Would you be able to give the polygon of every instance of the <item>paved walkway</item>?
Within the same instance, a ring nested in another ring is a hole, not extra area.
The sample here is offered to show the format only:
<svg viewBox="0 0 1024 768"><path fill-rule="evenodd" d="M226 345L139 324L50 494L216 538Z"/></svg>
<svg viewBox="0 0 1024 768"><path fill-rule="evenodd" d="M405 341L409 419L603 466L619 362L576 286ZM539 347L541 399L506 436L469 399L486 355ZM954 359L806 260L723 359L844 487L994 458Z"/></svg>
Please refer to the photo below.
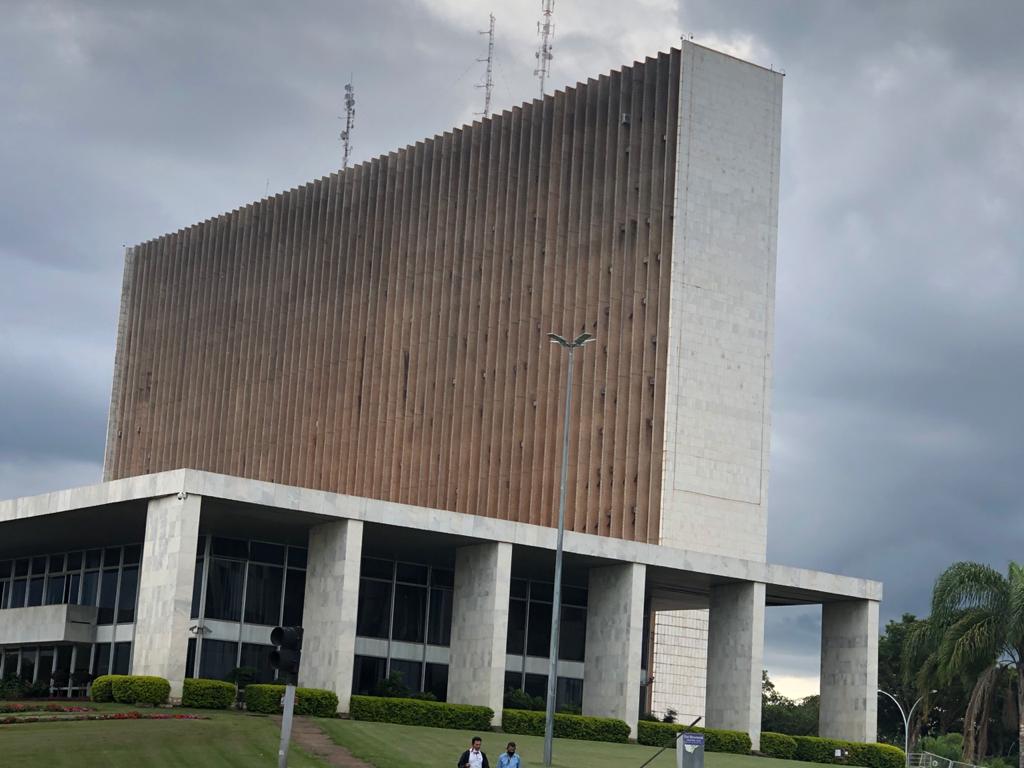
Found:
<svg viewBox="0 0 1024 768"><path fill-rule="evenodd" d="M328 764L337 768L375 768L371 764L355 757L346 749L332 741L316 723L313 719L305 717L295 717L293 721L292 734L292 743L298 746L303 750ZM275 716L274 719L279 725L281 720L280 716Z"/></svg>

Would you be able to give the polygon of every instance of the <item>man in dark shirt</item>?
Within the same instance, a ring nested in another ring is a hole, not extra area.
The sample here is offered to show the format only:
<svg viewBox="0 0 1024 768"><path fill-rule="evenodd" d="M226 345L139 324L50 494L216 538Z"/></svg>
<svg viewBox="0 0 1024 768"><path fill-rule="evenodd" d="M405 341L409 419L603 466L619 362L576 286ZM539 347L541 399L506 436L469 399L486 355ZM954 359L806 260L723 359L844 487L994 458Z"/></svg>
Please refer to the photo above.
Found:
<svg viewBox="0 0 1024 768"><path fill-rule="evenodd" d="M457 764L457 768L490 768L486 754L482 752L481 748L482 742L480 737L472 737L470 748L463 753Z"/></svg>

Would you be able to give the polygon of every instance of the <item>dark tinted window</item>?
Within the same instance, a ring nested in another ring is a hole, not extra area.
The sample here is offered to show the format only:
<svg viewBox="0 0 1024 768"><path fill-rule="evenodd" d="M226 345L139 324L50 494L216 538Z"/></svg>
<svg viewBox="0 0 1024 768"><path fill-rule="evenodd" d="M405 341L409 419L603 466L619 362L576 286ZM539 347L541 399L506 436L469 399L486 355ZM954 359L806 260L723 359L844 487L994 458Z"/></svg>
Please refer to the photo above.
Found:
<svg viewBox="0 0 1024 768"><path fill-rule="evenodd" d="M239 621L241 616L241 605L245 564L237 561L213 559L210 562L210 572L207 585L205 612L206 618L218 619L230 621Z"/></svg>
<svg viewBox="0 0 1024 768"><path fill-rule="evenodd" d="M49 572L52 573L64 572L64 554L58 555L49 555Z"/></svg>
<svg viewBox="0 0 1024 768"><path fill-rule="evenodd" d="M246 592L245 622L275 626L280 621L283 574L283 567L250 563Z"/></svg>
<svg viewBox="0 0 1024 768"><path fill-rule="evenodd" d="M122 571L117 618L117 623L134 623L135 613L136 595L138 583L138 566L125 566Z"/></svg>
<svg viewBox="0 0 1024 768"><path fill-rule="evenodd" d="M110 654L110 643L100 643L95 646L95 655L92 673L97 676L107 674L109 670Z"/></svg>
<svg viewBox="0 0 1024 768"><path fill-rule="evenodd" d="M582 608L563 606L561 612L561 623L559 637L559 658L564 660L581 661L585 660L586 609Z"/></svg>
<svg viewBox="0 0 1024 768"><path fill-rule="evenodd" d="M241 647L241 661L239 666L255 670L255 678L252 682L261 683L271 683L275 680L274 671L269 659L273 646L243 643Z"/></svg>
<svg viewBox="0 0 1024 768"><path fill-rule="evenodd" d="M446 701L448 678L448 665L440 664L426 663L425 678L423 690L431 693L436 697L438 701Z"/></svg>
<svg viewBox="0 0 1024 768"><path fill-rule="evenodd" d="M360 586L357 622L357 635L368 637L388 638L388 624L390 616L391 584L367 579L361 579Z"/></svg>
<svg viewBox="0 0 1024 768"><path fill-rule="evenodd" d="M101 550L89 550L85 556L85 564L87 568L96 568L100 567L102 554Z"/></svg>
<svg viewBox="0 0 1024 768"><path fill-rule="evenodd" d="M45 556L38 556L31 559L31 571L33 575L42 575L46 573L47 559Z"/></svg>
<svg viewBox="0 0 1024 768"><path fill-rule="evenodd" d="M25 559L15 561L14 567L14 576L27 576L28 574L29 561Z"/></svg>
<svg viewBox="0 0 1024 768"><path fill-rule="evenodd" d="M427 582L428 569L426 566L403 563L398 563L396 574L399 581L425 585Z"/></svg>
<svg viewBox="0 0 1024 768"><path fill-rule="evenodd" d="M83 574L81 596L78 602L82 605L93 606L97 604L97 594L99 575L99 571L88 571Z"/></svg>
<svg viewBox="0 0 1024 768"><path fill-rule="evenodd" d="M356 655L354 661L352 694L367 695L373 694L378 683L385 678L386 660L382 658Z"/></svg>
<svg viewBox="0 0 1024 768"><path fill-rule="evenodd" d="M449 646L451 634L453 592L446 589L432 589L427 642L434 645Z"/></svg>
<svg viewBox="0 0 1024 768"><path fill-rule="evenodd" d="M119 674L124 675L128 674L130 665L131 642L118 642L114 644L114 652L112 674Z"/></svg>
<svg viewBox="0 0 1024 768"><path fill-rule="evenodd" d="M288 547L288 566L291 567L306 568L307 564L307 549L300 547Z"/></svg>
<svg viewBox="0 0 1024 768"><path fill-rule="evenodd" d="M250 547L250 558L255 561L272 564L280 565L284 565L285 549L284 545L279 545L260 542L251 542Z"/></svg>
<svg viewBox="0 0 1024 768"><path fill-rule="evenodd" d="M80 570L82 563L82 552L74 552L69 554L68 553L67 566L68 570Z"/></svg>
<svg viewBox="0 0 1024 768"><path fill-rule="evenodd" d="M392 630L392 636L394 640L419 643L424 641L424 628L426 613L427 589L424 587L405 584L398 584L395 589L394 614Z"/></svg>
<svg viewBox="0 0 1024 768"><path fill-rule="evenodd" d="M17 579L12 582L11 591L11 595L8 602L8 607L15 608L24 607L27 589L27 580L23 579Z"/></svg>
<svg viewBox="0 0 1024 768"><path fill-rule="evenodd" d="M52 575L47 577L45 595L45 601L47 605L53 605L64 603L66 580L64 575Z"/></svg>
<svg viewBox="0 0 1024 768"><path fill-rule="evenodd" d="M526 653L531 656L538 656L547 657L550 650L551 605L531 601L529 607L529 621Z"/></svg>
<svg viewBox="0 0 1024 768"><path fill-rule="evenodd" d="M412 691L419 691L421 687L421 679L422 662L402 660L392 658L390 667L391 671L391 675L400 677L403 684Z"/></svg>
<svg viewBox="0 0 1024 768"><path fill-rule="evenodd" d="M526 600L510 600L506 653L520 656L524 651L526 620Z"/></svg>
<svg viewBox="0 0 1024 768"><path fill-rule="evenodd" d="M361 564L361 576L384 579L390 581L393 577L394 562L390 561L367 557L362 559Z"/></svg>
<svg viewBox="0 0 1024 768"><path fill-rule="evenodd" d="M283 607L283 617L282 621L285 626L298 626L302 624L304 602L305 580L305 571L288 568L287 573L285 591L285 599Z"/></svg>
<svg viewBox="0 0 1024 768"><path fill-rule="evenodd" d="M42 605L44 586L44 577L35 577L29 580L27 606L38 606Z"/></svg>
<svg viewBox="0 0 1024 768"><path fill-rule="evenodd" d="M124 547L124 559L123 561L125 565L138 565L141 559L141 545L136 544Z"/></svg>
<svg viewBox="0 0 1024 768"><path fill-rule="evenodd" d="M211 544L211 551L214 556L219 556L238 559L247 559L248 555L248 543L242 540L230 539L218 537L213 537Z"/></svg>
<svg viewBox="0 0 1024 768"><path fill-rule="evenodd" d="M111 624L114 620L114 615L117 581L117 570L105 570L101 572L100 584L99 601L98 623L103 624Z"/></svg>
<svg viewBox="0 0 1024 768"><path fill-rule="evenodd" d="M205 639L201 647L200 672L199 676L206 679L225 680L236 667L236 659L238 648L238 643Z"/></svg>

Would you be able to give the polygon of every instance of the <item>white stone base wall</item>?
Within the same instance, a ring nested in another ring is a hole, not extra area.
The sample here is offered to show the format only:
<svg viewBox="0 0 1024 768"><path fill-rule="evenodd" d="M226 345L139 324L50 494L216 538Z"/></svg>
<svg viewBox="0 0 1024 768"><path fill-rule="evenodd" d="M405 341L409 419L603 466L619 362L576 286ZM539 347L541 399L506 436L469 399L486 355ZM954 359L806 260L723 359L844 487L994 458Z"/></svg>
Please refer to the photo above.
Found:
<svg viewBox="0 0 1024 768"><path fill-rule="evenodd" d="M705 715L705 697L707 666L708 610L684 610L680 611L658 611L654 616L653 663L649 674L653 675L651 711L660 718L670 709L677 711L677 721L688 723Z"/></svg>

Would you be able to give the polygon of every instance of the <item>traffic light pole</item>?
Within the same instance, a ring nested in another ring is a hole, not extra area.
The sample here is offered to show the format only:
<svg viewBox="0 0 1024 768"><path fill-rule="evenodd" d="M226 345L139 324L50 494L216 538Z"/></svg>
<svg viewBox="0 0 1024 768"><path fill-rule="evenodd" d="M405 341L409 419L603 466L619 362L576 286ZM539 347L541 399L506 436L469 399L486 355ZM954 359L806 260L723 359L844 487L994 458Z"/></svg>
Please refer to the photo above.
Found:
<svg viewBox="0 0 1024 768"><path fill-rule="evenodd" d="M286 686L282 704L283 710L280 745L278 756L278 768L287 768L287 764L291 733L296 689L295 685L290 682Z"/></svg>

